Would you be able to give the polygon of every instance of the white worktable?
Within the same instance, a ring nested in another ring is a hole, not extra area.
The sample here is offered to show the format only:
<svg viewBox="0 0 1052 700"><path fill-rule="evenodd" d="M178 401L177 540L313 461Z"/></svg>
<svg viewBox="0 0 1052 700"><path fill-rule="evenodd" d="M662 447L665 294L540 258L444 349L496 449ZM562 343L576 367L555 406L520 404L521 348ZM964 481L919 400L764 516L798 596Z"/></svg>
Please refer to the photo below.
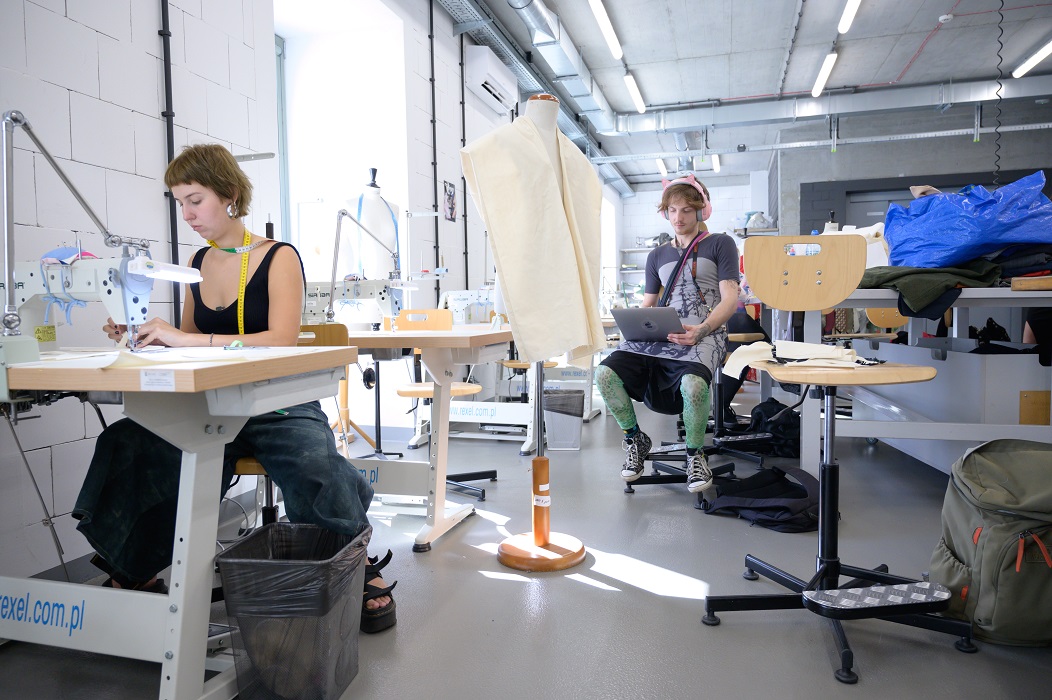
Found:
<svg viewBox="0 0 1052 700"><path fill-rule="evenodd" d="M448 441L450 398L448 387L454 379L454 367L496 361L504 357L507 344L514 339L510 327L494 330L487 324L468 324L441 331L397 331L351 332L348 339L351 345L359 346L363 355L378 350L421 348L421 361L434 381L435 388L432 406L432 420L429 461L358 459L350 460L358 469L366 471L376 492L382 494L420 496L425 499L426 521L415 539L414 551L428 551L431 543L474 511L473 505L462 505L446 510L444 497L448 462Z"/></svg>
<svg viewBox="0 0 1052 700"><path fill-rule="evenodd" d="M347 364L357 362L356 347L320 348L247 348L225 351L218 348L166 349L152 352L155 359L173 361L135 365L141 358L123 356L131 365L109 366L118 356L117 351L56 354L38 362L14 364L6 370L11 390L124 391L124 414L183 450L170 587L166 595L41 580L0 577L0 589L16 607L0 614L0 637L161 663L160 700L226 700L238 694L232 665L205 683L207 636L224 446L234 438L251 416L331 395Z"/></svg>
<svg viewBox="0 0 1052 700"><path fill-rule="evenodd" d="M917 439L959 439L966 434L968 440L985 441L1000 438L1013 438L1052 443L1052 426L981 423L954 423L911 419L907 413L899 420L867 420L837 419L836 435L846 437ZM1052 306L1052 291L1014 291L1007 287L990 288L964 288L954 304L954 332L967 337L969 308L1000 308ZM820 446L819 401L804 401L801 417L801 465L818 464ZM837 306L844 308L896 308L899 294L893 289L858 289ZM814 343L821 342L821 314L808 311L805 315L804 341ZM910 323L909 333L912 345L921 335L921 324L914 321ZM920 392L931 391L927 385L919 384L916 390ZM865 345L859 345L859 355L867 356ZM939 364L929 359L931 365L938 368Z"/></svg>

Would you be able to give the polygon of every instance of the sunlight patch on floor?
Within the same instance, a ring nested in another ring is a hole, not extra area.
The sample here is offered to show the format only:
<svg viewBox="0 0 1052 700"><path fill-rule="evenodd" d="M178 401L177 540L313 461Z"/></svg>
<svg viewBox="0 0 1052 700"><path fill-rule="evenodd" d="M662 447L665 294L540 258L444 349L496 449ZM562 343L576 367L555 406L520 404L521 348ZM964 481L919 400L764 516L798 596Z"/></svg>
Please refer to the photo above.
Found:
<svg viewBox="0 0 1052 700"><path fill-rule="evenodd" d="M660 596L698 600L704 599L708 594L709 583L625 555L609 553L588 547L588 551L594 558L593 573L614 579Z"/></svg>

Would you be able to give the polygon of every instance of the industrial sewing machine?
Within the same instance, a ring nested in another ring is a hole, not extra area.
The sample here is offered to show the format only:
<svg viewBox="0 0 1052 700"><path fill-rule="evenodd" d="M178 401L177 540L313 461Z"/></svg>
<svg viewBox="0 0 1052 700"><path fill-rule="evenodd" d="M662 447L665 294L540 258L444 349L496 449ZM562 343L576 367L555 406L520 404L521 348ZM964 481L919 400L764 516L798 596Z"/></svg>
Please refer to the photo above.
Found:
<svg viewBox="0 0 1052 700"><path fill-rule="evenodd" d="M366 322L375 323L377 318L390 319L396 316L403 306L403 288L407 286L403 281L394 279L386 280L342 280L334 284L329 281L307 283L302 322L308 324L330 322L334 319L336 302L346 305L353 304L357 306ZM379 314L379 318L373 309L366 307L374 305Z"/></svg>
<svg viewBox="0 0 1052 700"><path fill-rule="evenodd" d="M0 216L4 238L4 276L0 283L5 299L0 336L0 370L12 364L39 360L41 350L55 349L56 327L64 314L67 322L73 308L90 301L100 301L117 324L127 325L130 338L134 338L137 327L146 321L154 278L189 282L200 278L194 270L155 261L148 256L149 239L124 239L108 231L35 135L26 119L20 112L12 110L3 115L0 137ZM64 258L14 263L13 131L16 126L23 129L104 236L105 246L122 248L121 257L111 259L85 258L78 249L67 249L74 254ZM6 371L0 371L0 403L27 403L30 397L13 397L8 390Z"/></svg>

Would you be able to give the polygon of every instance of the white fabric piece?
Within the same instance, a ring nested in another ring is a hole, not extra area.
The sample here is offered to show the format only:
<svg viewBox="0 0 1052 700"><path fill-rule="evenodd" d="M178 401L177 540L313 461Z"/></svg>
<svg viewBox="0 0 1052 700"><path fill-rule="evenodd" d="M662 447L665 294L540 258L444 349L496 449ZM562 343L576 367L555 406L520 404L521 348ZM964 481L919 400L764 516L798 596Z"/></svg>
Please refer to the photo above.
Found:
<svg viewBox="0 0 1052 700"><path fill-rule="evenodd" d="M762 341L758 341L747 345L742 345L729 355L724 365L723 370L724 375L728 377L738 377L744 368L755 363L767 362L772 360L772 345Z"/></svg>
<svg viewBox="0 0 1052 700"><path fill-rule="evenodd" d="M500 288L520 359L533 363L566 353L572 365L589 366L593 354L605 346L605 336L598 309L601 186L592 164L566 136L557 133L561 173L552 164L538 128L528 116L521 116L460 150L468 190L488 230Z"/></svg>
<svg viewBox="0 0 1052 700"><path fill-rule="evenodd" d="M862 228L848 227L838 231L826 231L819 235L833 235L854 234L863 236L866 240L867 250L866 269L878 266L887 266L889 262L889 248L884 233L884 222L879 222L870 226Z"/></svg>
<svg viewBox="0 0 1052 700"><path fill-rule="evenodd" d="M792 366L835 368L844 368L860 366L874 363L858 356L855 350L833 345L806 343L792 341L776 340L774 346L761 341L740 347L731 354L724 366L724 374L737 377L746 366L755 366L776 362L774 355L781 359L798 360Z"/></svg>

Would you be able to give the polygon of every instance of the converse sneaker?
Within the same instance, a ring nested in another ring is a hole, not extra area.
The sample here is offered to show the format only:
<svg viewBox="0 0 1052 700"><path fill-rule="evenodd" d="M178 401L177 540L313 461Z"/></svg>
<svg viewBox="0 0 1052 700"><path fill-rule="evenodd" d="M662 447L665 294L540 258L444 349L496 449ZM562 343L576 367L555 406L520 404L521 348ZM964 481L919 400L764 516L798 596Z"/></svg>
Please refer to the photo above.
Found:
<svg viewBox="0 0 1052 700"><path fill-rule="evenodd" d="M705 491L713 485L713 475L711 470L708 466L704 453L700 452L688 456L686 467L687 477L687 488L690 493L697 493Z"/></svg>
<svg viewBox="0 0 1052 700"><path fill-rule="evenodd" d="M652 445L652 440L641 430L636 433L635 438L623 440L623 448L627 455L621 473L622 478L628 483L639 478L644 468L644 458L648 455Z"/></svg>

